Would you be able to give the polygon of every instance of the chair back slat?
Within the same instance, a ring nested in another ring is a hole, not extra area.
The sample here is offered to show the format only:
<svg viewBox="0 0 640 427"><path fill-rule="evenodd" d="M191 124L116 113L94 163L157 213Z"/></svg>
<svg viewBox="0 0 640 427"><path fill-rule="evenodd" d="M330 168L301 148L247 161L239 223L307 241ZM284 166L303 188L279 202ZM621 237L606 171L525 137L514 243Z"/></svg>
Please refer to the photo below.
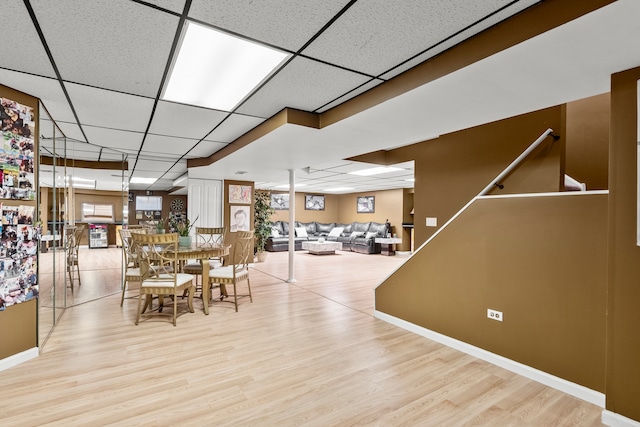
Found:
<svg viewBox="0 0 640 427"><path fill-rule="evenodd" d="M165 281L170 280L174 280L174 288L176 284L178 246L179 238L177 233L161 234L146 234L133 232L131 235L132 243L136 248L140 265L141 275L146 280L160 280Z"/></svg>

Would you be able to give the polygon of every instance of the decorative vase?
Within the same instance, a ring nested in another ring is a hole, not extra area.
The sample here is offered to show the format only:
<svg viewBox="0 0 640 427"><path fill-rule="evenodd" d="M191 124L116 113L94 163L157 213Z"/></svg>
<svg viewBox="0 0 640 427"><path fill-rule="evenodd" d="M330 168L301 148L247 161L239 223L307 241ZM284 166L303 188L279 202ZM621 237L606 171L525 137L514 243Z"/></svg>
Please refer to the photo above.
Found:
<svg viewBox="0 0 640 427"><path fill-rule="evenodd" d="M192 237L190 236L179 236L179 246L186 247L190 247L192 242Z"/></svg>

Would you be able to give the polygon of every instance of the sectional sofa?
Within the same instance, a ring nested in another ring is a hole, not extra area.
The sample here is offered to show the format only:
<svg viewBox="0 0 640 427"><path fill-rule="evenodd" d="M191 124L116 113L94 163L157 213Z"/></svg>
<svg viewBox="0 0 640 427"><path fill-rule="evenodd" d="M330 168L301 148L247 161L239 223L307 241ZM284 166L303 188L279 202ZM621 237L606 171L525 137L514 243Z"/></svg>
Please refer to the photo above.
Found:
<svg viewBox="0 0 640 427"><path fill-rule="evenodd" d="M377 254L381 252L381 245L375 242L375 237L384 237L387 232L387 227L385 223L369 222L355 222L346 224L340 223L328 223L310 222L304 223L296 221L293 231L287 221L277 221L272 223L272 233L266 242L265 249L272 252L288 251L289 237L290 232L295 232L295 250L302 250L302 241L315 241L322 237L328 241L337 241L342 243L342 250L366 254Z"/></svg>

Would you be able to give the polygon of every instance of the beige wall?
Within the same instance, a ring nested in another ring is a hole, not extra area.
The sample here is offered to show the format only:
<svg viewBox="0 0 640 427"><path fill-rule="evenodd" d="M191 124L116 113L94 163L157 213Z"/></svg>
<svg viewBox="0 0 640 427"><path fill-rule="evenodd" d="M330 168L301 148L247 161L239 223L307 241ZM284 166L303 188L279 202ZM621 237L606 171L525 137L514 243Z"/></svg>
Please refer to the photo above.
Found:
<svg viewBox="0 0 640 427"><path fill-rule="evenodd" d="M315 221L325 223L338 222L342 223L361 222L376 222L383 223L388 219L392 225L392 232L402 236L403 231L402 226L405 203L406 194L411 194L407 191L402 189L343 194L338 195L330 194L325 194L325 211L304 210L305 193L296 193L296 221L307 222ZM375 196L375 213L357 213L356 206L356 200L358 196ZM289 221L289 210L276 210L271 221ZM408 242L403 242L402 250L409 250ZM403 249L406 243L407 249ZM411 203L413 203L411 195Z"/></svg>
<svg viewBox="0 0 640 427"><path fill-rule="evenodd" d="M570 195L479 200L411 258L375 290L376 309L380 311L601 392L605 386L604 374L607 255L607 195ZM497 322L487 318L487 308L504 312L504 322Z"/></svg>
<svg viewBox="0 0 640 427"><path fill-rule="evenodd" d="M610 190L609 211L609 271L607 333L607 366L606 403L607 409L640 422L640 334L638 330L640 323L640 247L636 245L638 187L637 166L637 104L638 100L637 81L640 77L640 67L613 75L611 82L611 128L610 169L609 186Z"/></svg>

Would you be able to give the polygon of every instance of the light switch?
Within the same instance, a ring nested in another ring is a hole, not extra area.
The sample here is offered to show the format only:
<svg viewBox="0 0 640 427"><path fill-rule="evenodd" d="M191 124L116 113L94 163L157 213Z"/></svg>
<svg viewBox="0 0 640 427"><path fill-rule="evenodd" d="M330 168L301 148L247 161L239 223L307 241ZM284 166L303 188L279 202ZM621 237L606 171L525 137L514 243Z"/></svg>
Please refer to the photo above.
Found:
<svg viewBox="0 0 640 427"><path fill-rule="evenodd" d="M426 220L426 226L431 227L437 227L437 218L433 217L427 217Z"/></svg>

